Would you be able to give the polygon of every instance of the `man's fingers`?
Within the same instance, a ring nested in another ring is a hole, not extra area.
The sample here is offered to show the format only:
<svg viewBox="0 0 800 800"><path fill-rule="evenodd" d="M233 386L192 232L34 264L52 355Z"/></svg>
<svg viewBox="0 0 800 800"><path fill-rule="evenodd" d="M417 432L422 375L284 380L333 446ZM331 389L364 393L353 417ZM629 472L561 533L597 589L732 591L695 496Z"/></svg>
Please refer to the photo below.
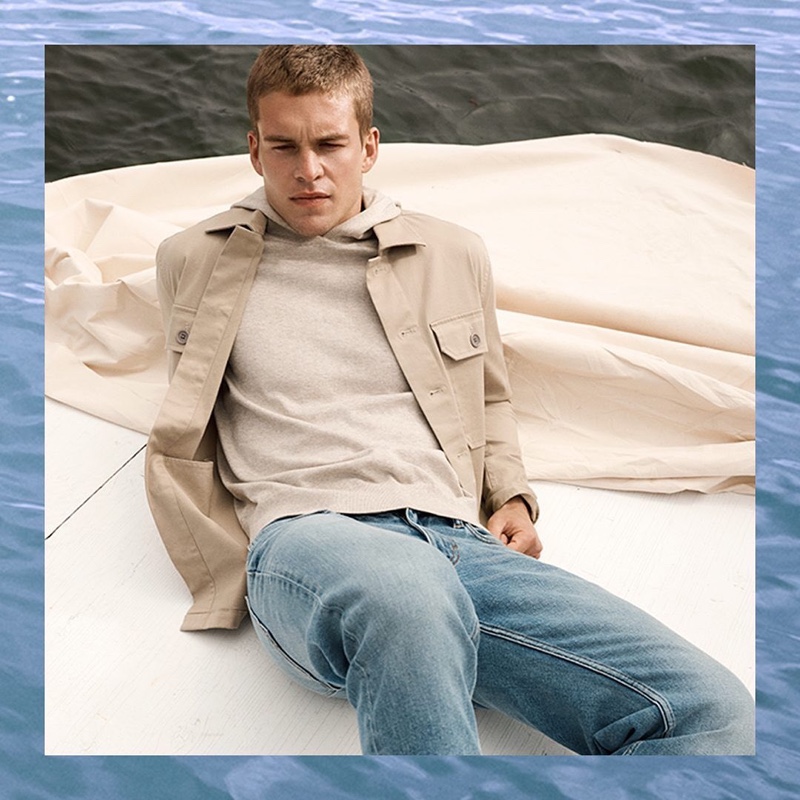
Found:
<svg viewBox="0 0 800 800"><path fill-rule="evenodd" d="M486 528L493 535L498 538L501 538L503 535L504 525L501 521L500 523L494 516L487 521Z"/></svg>
<svg viewBox="0 0 800 800"><path fill-rule="evenodd" d="M542 545L537 535L518 534L507 543L508 547L522 553L538 559L542 549Z"/></svg>

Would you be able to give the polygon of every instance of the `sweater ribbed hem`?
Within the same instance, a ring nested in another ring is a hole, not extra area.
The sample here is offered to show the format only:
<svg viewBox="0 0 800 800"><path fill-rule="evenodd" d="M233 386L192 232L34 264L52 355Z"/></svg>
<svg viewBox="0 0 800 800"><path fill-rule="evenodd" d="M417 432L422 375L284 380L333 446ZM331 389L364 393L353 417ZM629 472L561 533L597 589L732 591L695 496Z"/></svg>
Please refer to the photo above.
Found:
<svg viewBox="0 0 800 800"><path fill-rule="evenodd" d="M386 493L378 497L371 495L355 495L348 497L332 494L326 498L325 495L315 495L316 504L305 506L289 498L283 503L262 504L250 514L240 512L240 521L252 540L270 523L285 517L305 515L323 511L329 511L342 514L375 514L399 509L412 508L419 512L430 514L449 519L455 519L480 525L479 514L475 500L468 496L458 499L444 498L423 493L403 494ZM325 498L331 502L324 502Z"/></svg>

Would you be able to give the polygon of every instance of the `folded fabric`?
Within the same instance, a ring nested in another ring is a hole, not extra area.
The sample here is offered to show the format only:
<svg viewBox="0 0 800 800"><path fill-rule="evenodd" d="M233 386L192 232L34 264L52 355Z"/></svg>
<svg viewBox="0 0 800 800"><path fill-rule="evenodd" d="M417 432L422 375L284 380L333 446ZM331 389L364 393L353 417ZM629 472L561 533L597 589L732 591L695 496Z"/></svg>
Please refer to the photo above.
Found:
<svg viewBox="0 0 800 800"><path fill-rule="evenodd" d="M754 170L700 153L608 135L580 135L491 145L384 144L367 183L397 199L404 207L434 214L477 231L486 241L494 266L500 324L506 348L524 456L530 479L659 492L754 490ZM155 290L154 253L160 240L225 208L260 185L246 154L136 166L68 178L46 185L46 394L60 401L135 430L148 432L166 390L166 356Z"/></svg>

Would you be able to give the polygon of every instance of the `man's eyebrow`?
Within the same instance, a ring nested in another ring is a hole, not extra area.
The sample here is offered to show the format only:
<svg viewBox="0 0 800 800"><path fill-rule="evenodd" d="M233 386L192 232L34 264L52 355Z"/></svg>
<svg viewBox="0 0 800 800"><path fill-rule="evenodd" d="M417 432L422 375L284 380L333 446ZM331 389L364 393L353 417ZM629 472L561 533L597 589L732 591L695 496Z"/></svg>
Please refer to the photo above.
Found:
<svg viewBox="0 0 800 800"><path fill-rule="evenodd" d="M314 141L319 142L346 140L350 140L350 135L345 132L331 132L315 137ZM294 143L295 139L290 136L283 136L279 134L264 134L261 139L266 142L287 143Z"/></svg>

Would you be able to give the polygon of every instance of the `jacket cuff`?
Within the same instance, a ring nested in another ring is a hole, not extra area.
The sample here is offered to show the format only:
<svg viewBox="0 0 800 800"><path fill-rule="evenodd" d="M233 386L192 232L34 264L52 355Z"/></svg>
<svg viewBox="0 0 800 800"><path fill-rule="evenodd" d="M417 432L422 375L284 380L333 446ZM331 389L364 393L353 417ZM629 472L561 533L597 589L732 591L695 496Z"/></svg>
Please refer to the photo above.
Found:
<svg viewBox="0 0 800 800"><path fill-rule="evenodd" d="M538 501L535 494L528 486L512 489L507 489L504 491L495 493L491 498L488 498L487 507L488 516L490 516L502 506L514 497L520 497L527 505L532 522L535 524L538 520L540 511Z"/></svg>
<svg viewBox="0 0 800 800"><path fill-rule="evenodd" d="M184 631L199 631L213 629L237 629L248 612L246 608L224 608L204 611L196 611L190 610L185 616L180 629Z"/></svg>

